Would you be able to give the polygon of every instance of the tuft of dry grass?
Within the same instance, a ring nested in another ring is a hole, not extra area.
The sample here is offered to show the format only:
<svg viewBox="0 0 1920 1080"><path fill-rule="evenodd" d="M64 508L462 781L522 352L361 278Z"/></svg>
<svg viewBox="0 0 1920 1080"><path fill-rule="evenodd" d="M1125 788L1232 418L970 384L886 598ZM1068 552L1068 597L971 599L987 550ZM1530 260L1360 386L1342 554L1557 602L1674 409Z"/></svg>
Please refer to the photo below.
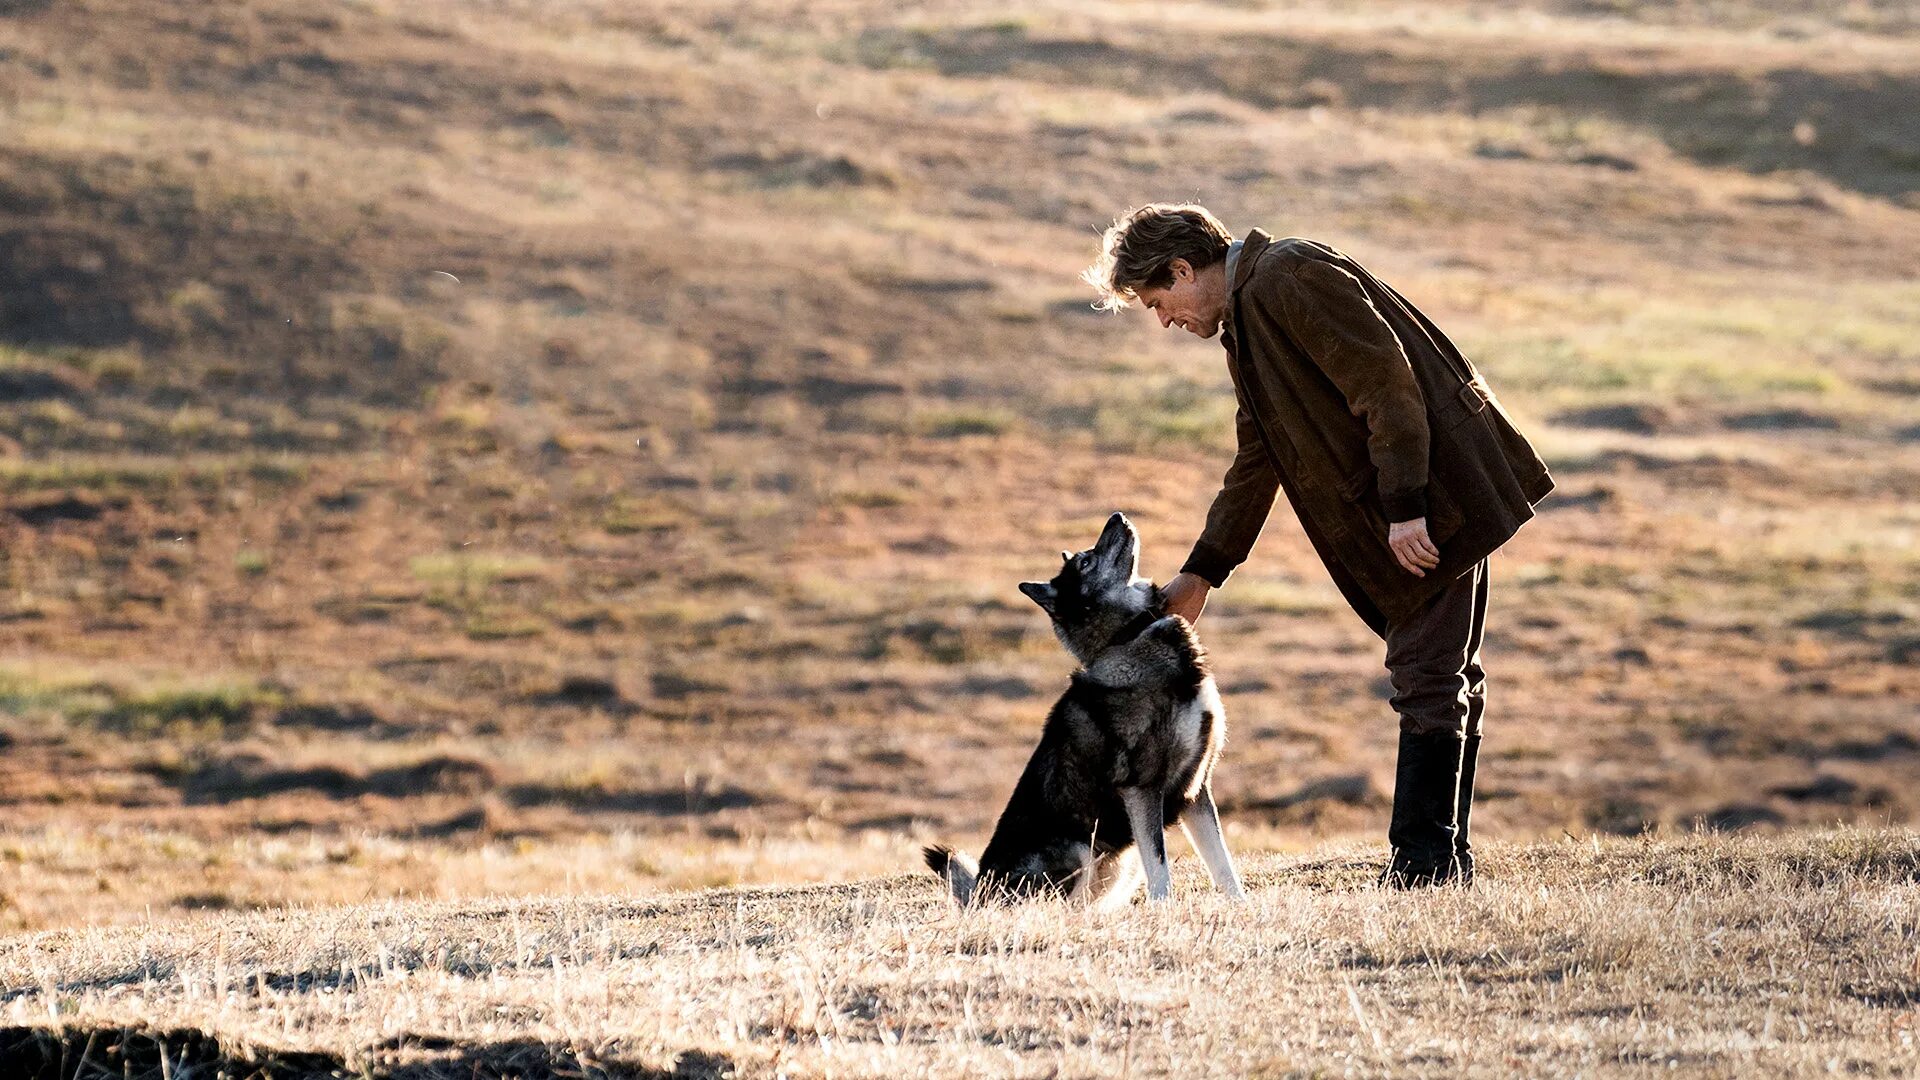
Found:
<svg viewBox="0 0 1920 1080"><path fill-rule="evenodd" d="M131 927L58 931L0 939L0 1018L12 1026L0 1062L14 1067L107 1034L134 1061L142 1045L125 1027L192 1048L200 1063L280 1062L273 1076L324 1075L324 1069L425 1078L573 1070L572 1075L868 1076L872 1077L1314 1075L1905 1076L1920 1065L1920 833L1851 830L1786 838L1710 836L1488 848L1477 887L1404 894L1372 886L1373 860L1350 848L1247 860L1250 900L1237 906L1211 893L1190 859L1180 861L1173 903L1104 914L1047 903L956 913L933 878L917 874L828 887L721 890L648 899L503 899L201 915Z"/></svg>

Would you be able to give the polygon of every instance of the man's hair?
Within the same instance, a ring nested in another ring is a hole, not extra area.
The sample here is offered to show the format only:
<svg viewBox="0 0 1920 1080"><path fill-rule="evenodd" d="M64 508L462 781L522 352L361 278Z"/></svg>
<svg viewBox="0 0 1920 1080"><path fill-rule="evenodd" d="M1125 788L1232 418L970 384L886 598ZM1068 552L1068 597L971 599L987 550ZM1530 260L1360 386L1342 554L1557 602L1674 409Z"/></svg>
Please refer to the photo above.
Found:
<svg viewBox="0 0 1920 1080"><path fill-rule="evenodd" d="M1170 263L1175 259L1185 259L1196 271L1223 259L1234 238L1211 212L1199 205L1153 203L1128 211L1103 233L1099 258L1081 276L1101 294L1094 306L1113 312L1127 307L1141 288L1167 288L1173 281Z"/></svg>

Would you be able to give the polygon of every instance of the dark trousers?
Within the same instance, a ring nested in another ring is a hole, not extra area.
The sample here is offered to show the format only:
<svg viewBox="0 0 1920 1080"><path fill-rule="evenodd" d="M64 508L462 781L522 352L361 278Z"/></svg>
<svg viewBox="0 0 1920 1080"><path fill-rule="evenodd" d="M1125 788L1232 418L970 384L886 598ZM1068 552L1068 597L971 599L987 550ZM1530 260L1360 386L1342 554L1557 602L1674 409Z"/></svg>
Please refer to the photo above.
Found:
<svg viewBox="0 0 1920 1080"><path fill-rule="evenodd" d="M1485 708L1485 674L1480 663L1489 593L1487 561L1482 561L1413 615L1387 627L1386 662L1394 692L1391 701L1404 733L1420 735L1449 733L1470 738L1479 736Z"/></svg>

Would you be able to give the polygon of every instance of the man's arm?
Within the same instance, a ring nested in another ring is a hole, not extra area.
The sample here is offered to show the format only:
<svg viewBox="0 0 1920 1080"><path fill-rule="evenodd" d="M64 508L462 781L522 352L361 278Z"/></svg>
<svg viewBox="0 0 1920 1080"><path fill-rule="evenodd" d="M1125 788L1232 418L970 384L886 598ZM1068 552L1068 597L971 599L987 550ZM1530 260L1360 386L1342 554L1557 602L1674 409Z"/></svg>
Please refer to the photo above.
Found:
<svg viewBox="0 0 1920 1080"><path fill-rule="evenodd" d="M1237 451L1208 512L1206 526L1178 575L1166 585L1170 612L1194 621L1199 617L1210 588L1219 587L1250 552L1270 512L1277 493L1278 480L1251 414L1242 402L1236 413Z"/></svg>

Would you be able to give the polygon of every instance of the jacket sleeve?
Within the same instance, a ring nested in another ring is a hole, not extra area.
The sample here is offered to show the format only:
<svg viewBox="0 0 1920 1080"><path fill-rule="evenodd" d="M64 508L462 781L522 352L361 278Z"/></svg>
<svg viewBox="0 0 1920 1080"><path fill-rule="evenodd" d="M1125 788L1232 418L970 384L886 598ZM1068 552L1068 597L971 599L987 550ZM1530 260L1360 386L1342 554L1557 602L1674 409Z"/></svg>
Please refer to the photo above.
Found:
<svg viewBox="0 0 1920 1080"><path fill-rule="evenodd" d="M1357 278L1334 264L1307 259L1286 275L1280 289L1249 291L1272 306L1269 311L1343 394L1351 412L1368 426L1368 455L1376 471L1378 492L1387 521L1402 522L1426 516L1430 434L1422 395L1401 342L1377 310Z"/></svg>
<svg viewBox="0 0 1920 1080"><path fill-rule="evenodd" d="M1204 529L1181 570L1197 575L1216 587L1222 586L1232 571L1247 558L1270 512L1276 496L1278 479L1251 414L1242 400L1236 414L1237 452L1210 507Z"/></svg>

